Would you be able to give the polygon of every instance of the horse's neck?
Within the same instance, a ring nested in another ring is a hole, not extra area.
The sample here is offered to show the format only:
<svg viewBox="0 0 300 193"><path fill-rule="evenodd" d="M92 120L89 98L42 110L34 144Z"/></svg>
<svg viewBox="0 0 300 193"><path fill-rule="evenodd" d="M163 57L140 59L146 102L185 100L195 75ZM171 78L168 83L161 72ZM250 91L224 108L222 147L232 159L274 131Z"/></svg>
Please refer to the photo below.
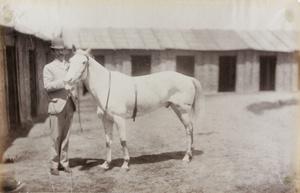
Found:
<svg viewBox="0 0 300 193"><path fill-rule="evenodd" d="M96 92L100 91L106 87L107 87L109 80L108 74L108 70L105 68L95 60L92 58L90 58L89 61L88 71L88 75L86 79L83 81L88 89L92 94L96 95Z"/></svg>

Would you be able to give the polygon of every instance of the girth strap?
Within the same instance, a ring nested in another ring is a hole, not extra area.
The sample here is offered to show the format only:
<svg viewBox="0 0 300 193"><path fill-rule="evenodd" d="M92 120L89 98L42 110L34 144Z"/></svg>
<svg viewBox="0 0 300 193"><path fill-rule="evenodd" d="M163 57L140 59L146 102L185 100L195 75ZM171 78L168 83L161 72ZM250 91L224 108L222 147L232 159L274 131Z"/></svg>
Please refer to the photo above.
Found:
<svg viewBox="0 0 300 193"><path fill-rule="evenodd" d="M135 118L137 114L137 86L135 82L133 81L134 86L135 98L135 103L132 117L133 119L134 122L135 120ZM108 108L109 100L110 96L111 80L111 74L110 70L108 70L109 74L109 81L108 94L106 104L104 113L106 114L106 112Z"/></svg>
<svg viewBox="0 0 300 193"><path fill-rule="evenodd" d="M110 70L108 70L109 74L109 81L108 94L105 108L105 113L106 113L108 106L110 94L111 82L111 74Z"/></svg>
<svg viewBox="0 0 300 193"><path fill-rule="evenodd" d="M137 114L137 92L138 92L136 83L135 82L134 80L133 82L134 86L135 98L135 103L132 117L133 119L134 122L135 120L135 118Z"/></svg>

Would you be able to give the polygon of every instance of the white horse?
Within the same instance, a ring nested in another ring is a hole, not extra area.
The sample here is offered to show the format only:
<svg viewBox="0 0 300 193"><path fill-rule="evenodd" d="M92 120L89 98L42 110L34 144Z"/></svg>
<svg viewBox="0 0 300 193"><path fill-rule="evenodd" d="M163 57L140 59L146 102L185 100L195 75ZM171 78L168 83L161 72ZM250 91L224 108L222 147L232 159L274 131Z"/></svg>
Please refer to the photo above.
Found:
<svg viewBox="0 0 300 193"><path fill-rule="evenodd" d="M123 149L124 156L123 169L129 170L129 163L130 157L128 152L127 143L125 119L135 118L135 116L141 116L163 106L172 108L179 118L185 127L187 139L186 153L183 159L184 162L188 162L192 159L193 141L193 125L191 121L192 112L196 113L201 111L204 106L204 97L200 83L194 78L186 76L176 72L162 72L149 75L133 77L117 72L110 71L104 67L91 57L89 53L89 49L85 51L73 47L74 56L69 59L70 66L64 81L66 90L70 90L75 81L82 80L93 97L97 110L97 115L103 122L106 138L107 156L106 161L100 166L105 169L109 169L112 160L111 153L113 126L115 123L118 130L121 144Z"/></svg>

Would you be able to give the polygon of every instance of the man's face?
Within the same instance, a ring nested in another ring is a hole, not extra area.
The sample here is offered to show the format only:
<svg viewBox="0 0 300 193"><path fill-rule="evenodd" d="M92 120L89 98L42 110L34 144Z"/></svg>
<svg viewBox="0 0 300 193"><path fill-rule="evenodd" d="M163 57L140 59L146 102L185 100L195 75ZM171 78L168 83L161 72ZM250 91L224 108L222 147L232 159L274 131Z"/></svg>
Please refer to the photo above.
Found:
<svg viewBox="0 0 300 193"><path fill-rule="evenodd" d="M61 61L63 61L65 56L65 49L53 49L53 53L56 60L57 59Z"/></svg>

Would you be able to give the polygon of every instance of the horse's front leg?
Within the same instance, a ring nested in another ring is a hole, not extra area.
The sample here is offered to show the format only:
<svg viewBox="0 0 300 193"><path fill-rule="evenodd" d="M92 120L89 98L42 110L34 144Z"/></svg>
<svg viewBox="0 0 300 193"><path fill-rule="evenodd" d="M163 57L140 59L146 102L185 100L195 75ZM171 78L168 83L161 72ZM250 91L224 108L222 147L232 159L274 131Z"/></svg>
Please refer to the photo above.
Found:
<svg viewBox="0 0 300 193"><path fill-rule="evenodd" d="M130 158L127 145L127 141L126 128L125 119L119 116L115 116L114 120L118 130L120 141L123 151L124 157L124 161L122 167L122 169L129 170L129 164Z"/></svg>
<svg viewBox="0 0 300 193"><path fill-rule="evenodd" d="M113 142L113 126L114 122L103 118L103 122L105 131L106 143L106 148L107 152L106 156L106 160L100 167L105 169L109 169L112 160L111 151L111 146Z"/></svg>

